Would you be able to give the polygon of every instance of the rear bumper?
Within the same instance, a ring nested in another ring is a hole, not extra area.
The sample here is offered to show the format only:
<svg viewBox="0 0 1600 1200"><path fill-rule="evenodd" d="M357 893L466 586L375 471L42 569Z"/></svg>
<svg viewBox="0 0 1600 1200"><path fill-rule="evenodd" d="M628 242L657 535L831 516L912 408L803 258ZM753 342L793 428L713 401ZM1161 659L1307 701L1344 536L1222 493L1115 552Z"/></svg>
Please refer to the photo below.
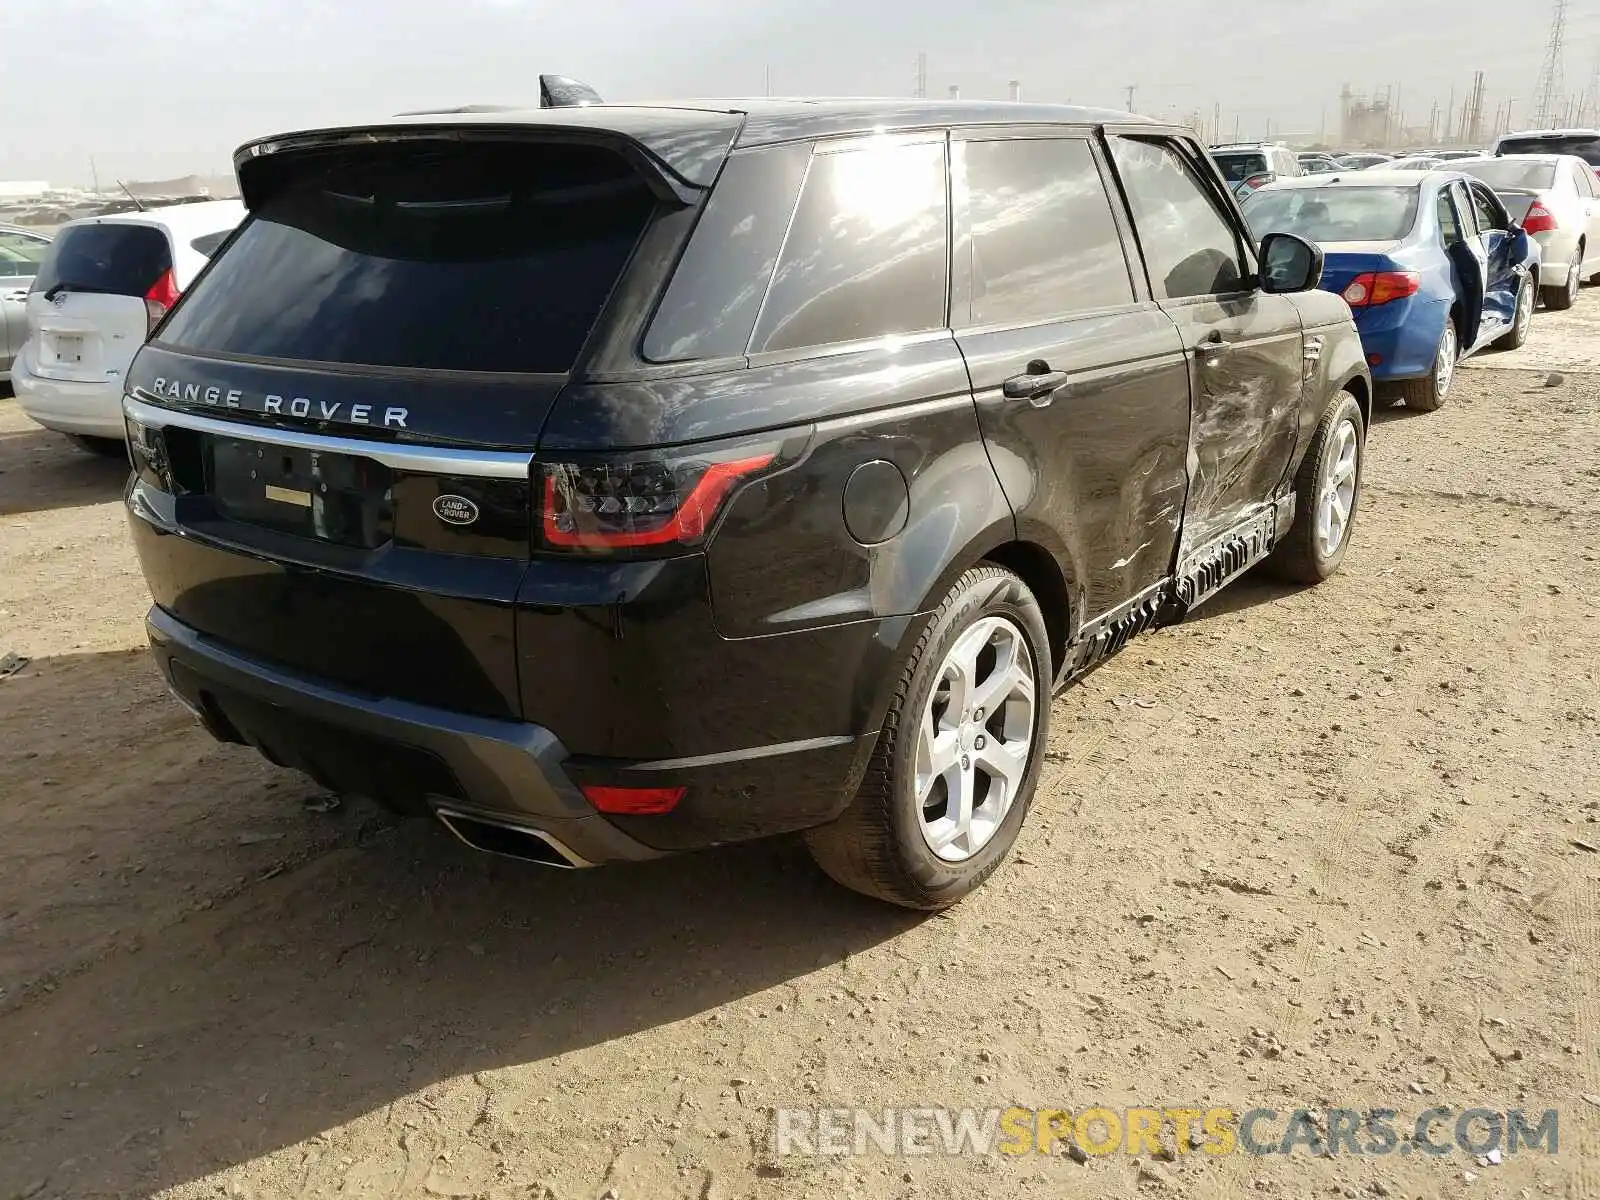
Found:
<svg viewBox="0 0 1600 1200"><path fill-rule="evenodd" d="M40 377L29 369L26 355L18 355L11 368L11 381L18 404L29 418L48 429L70 434L118 439L126 437L121 404L121 376L104 383L73 382Z"/></svg>
<svg viewBox="0 0 1600 1200"><path fill-rule="evenodd" d="M1378 382L1424 377L1431 372L1447 314L1446 305L1422 297L1414 297L1370 308L1356 310L1355 318L1364 353L1367 357L1373 379Z"/></svg>
<svg viewBox="0 0 1600 1200"><path fill-rule="evenodd" d="M147 616L147 630L156 660L174 692L219 740L252 745L276 764L303 771L332 791L377 796L408 812L464 814L535 831L557 841L579 865L648 859L667 852L754 838L817 824L842 811L870 757L876 736L823 738L687 759L647 761L574 758L549 730L529 722L468 715L384 696L357 693L240 653L201 634L158 606ZM684 801L670 814L613 818L598 813L579 790L582 782L687 788Z"/></svg>

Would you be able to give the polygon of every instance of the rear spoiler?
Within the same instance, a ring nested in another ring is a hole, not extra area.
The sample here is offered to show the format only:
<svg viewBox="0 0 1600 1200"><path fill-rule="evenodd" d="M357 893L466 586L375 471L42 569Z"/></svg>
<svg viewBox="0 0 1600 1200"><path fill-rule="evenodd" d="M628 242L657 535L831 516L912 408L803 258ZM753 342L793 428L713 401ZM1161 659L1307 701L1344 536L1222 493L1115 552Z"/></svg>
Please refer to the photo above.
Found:
<svg viewBox="0 0 1600 1200"><path fill-rule="evenodd" d="M561 108L562 117L546 121L524 111L480 107L397 118L393 124L305 131L268 138L246 144L234 153L234 165L243 202L252 212L309 158L386 144L428 145L518 141L579 143L610 149L626 159L664 202L681 206L696 205L714 181L742 126L743 114L679 109L639 110L575 106Z"/></svg>

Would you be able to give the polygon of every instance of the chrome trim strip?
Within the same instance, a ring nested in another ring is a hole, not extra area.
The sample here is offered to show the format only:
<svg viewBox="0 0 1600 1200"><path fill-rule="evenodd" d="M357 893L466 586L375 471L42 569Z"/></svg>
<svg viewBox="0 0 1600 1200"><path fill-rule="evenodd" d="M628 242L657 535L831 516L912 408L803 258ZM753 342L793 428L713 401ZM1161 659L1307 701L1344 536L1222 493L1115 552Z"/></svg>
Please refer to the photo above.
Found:
<svg viewBox="0 0 1600 1200"><path fill-rule="evenodd" d="M361 456L398 470L411 472L500 479L528 480L532 452L475 450L375 441L225 421L185 411L156 407L127 394L122 401L125 415L145 426L182 428L215 435L319 452Z"/></svg>

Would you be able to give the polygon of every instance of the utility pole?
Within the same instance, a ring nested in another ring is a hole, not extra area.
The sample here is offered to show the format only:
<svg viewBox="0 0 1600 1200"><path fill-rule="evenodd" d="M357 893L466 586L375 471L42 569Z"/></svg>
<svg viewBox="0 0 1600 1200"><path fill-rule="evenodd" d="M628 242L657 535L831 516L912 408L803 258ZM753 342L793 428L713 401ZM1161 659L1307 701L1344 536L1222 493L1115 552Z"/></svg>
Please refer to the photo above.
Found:
<svg viewBox="0 0 1600 1200"><path fill-rule="evenodd" d="M1212 124L1210 141L1214 144L1221 142L1221 110L1220 101L1214 103Z"/></svg>
<svg viewBox="0 0 1600 1200"><path fill-rule="evenodd" d="M1126 86L1127 106L1127 111L1131 113L1135 111L1134 104L1134 99L1137 87L1134 83Z"/></svg>
<svg viewBox="0 0 1600 1200"><path fill-rule="evenodd" d="M924 100L927 96L927 74L928 60L926 52L922 52L917 55L914 97Z"/></svg>
<svg viewBox="0 0 1600 1200"><path fill-rule="evenodd" d="M1556 119L1562 87L1564 45L1568 0L1554 0L1549 35L1537 86L1535 104L1536 111L1535 122L1539 127L1548 127Z"/></svg>
<svg viewBox="0 0 1600 1200"><path fill-rule="evenodd" d="M764 65L764 96L771 97L771 79L770 64Z"/></svg>
<svg viewBox="0 0 1600 1200"><path fill-rule="evenodd" d="M1455 141L1455 121L1454 86L1452 85L1449 95L1449 99L1446 114L1443 141L1445 145L1452 145Z"/></svg>
<svg viewBox="0 0 1600 1200"><path fill-rule="evenodd" d="M89 158L93 188L94 192L98 194L100 190L97 169L94 157L91 155Z"/></svg>

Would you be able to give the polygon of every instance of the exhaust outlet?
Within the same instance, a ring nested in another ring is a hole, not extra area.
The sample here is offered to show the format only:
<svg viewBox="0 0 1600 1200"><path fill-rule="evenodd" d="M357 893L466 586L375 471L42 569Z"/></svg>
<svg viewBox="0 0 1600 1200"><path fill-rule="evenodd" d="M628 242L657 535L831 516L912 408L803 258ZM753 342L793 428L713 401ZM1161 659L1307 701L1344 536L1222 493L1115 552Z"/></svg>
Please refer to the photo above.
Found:
<svg viewBox="0 0 1600 1200"><path fill-rule="evenodd" d="M446 809L438 809L435 814L444 826L466 845L479 851L560 869L575 869L592 865L544 831L520 825L495 821Z"/></svg>

